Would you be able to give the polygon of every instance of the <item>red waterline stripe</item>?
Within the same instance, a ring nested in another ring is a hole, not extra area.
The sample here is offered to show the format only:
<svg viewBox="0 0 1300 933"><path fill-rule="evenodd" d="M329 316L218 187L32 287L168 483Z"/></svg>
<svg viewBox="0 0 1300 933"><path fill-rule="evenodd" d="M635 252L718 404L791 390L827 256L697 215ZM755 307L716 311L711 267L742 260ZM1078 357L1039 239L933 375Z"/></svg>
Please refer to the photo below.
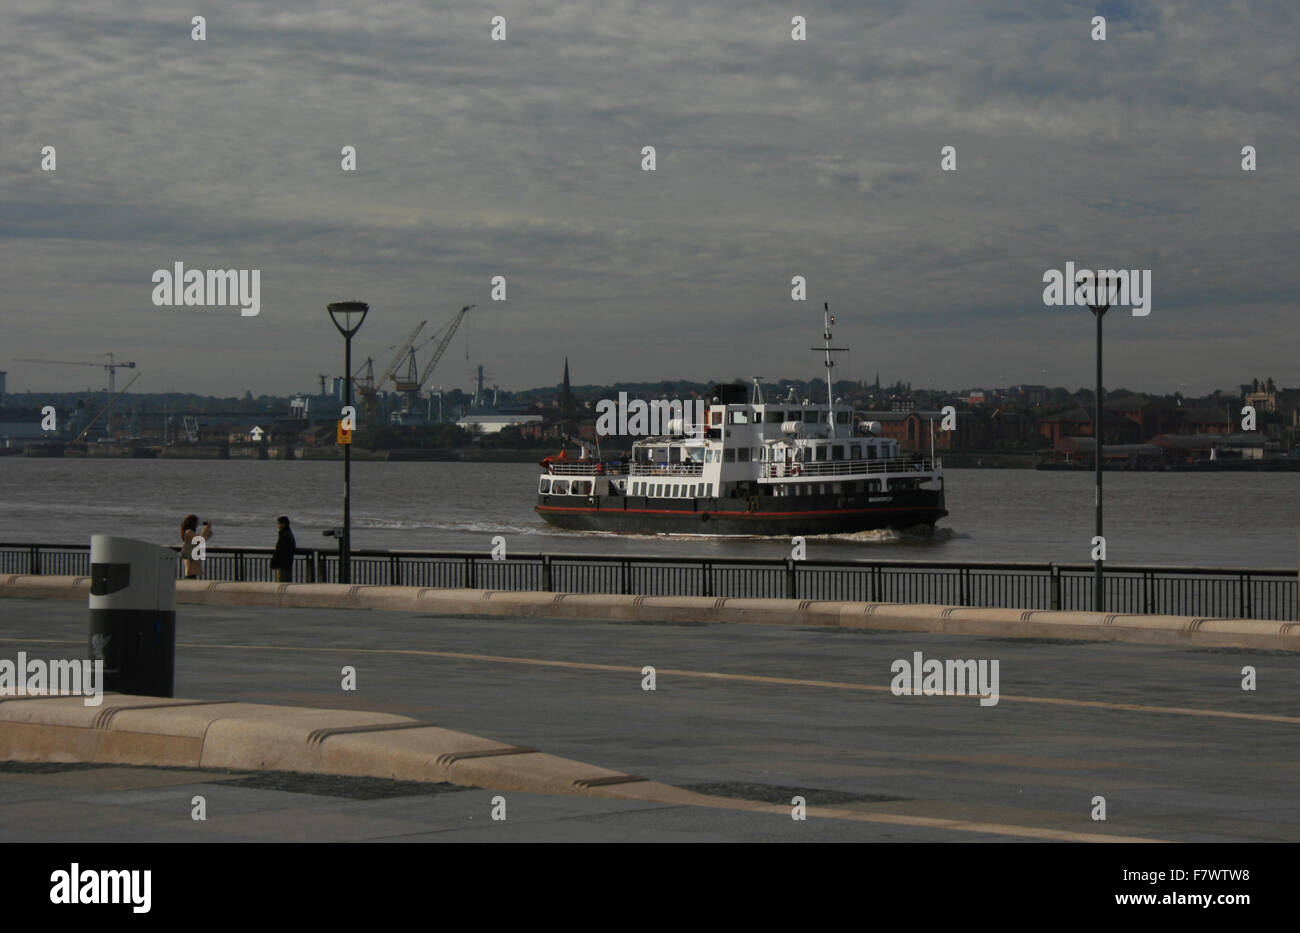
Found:
<svg viewBox="0 0 1300 933"><path fill-rule="evenodd" d="M586 507L562 507L537 505L534 509L568 513L595 512L617 514L665 514L689 516L707 514L713 517L759 518L764 517L790 517L876 513L888 511L939 511L939 507L887 507L854 509L781 512L698 512L682 510L652 509L601 509Z"/></svg>

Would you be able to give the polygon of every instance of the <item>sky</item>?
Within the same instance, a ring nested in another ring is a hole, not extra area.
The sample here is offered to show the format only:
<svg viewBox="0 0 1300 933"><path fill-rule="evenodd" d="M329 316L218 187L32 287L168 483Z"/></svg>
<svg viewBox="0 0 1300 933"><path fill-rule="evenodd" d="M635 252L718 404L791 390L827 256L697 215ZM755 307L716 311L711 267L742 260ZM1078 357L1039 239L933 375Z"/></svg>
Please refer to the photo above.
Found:
<svg viewBox="0 0 1300 933"><path fill-rule="evenodd" d="M504 390L558 383L566 355L574 383L818 377L822 301L836 314L837 377L955 389L1031 383L1077 387L1093 383L1095 324L1087 309L1045 306L1043 274L1066 268L1151 270L1150 314L1116 308L1105 317L1106 383L1139 391L1198 394L1267 376L1299 386L1297 245L1300 7L1293 2L831 1L811 2L604 0L597 2L172 2L7 0L0 7L0 362L11 393L102 389L107 375L89 367L20 363L15 358L136 361L139 391L233 395L317 391L319 374L342 375L343 343L324 310L328 301L365 299L372 311L354 342L354 366L396 344L423 319L429 335L475 303L428 385L469 388L477 364ZM179 262L189 269L260 269L261 310L155 306L153 274ZM792 301L792 277L806 277L807 301ZM356 171L342 170L342 147L356 146ZM506 301L492 301L492 277L505 276ZM1256 171L1242 171L1243 146L1256 148ZM205 16L206 39L192 39L194 13ZM492 40L492 16L505 17L505 40ZM804 16L807 39L792 39L792 17ZM44 146L55 147L56 170L42 171ZM942 169L943 147L955 147L955 172ZM655 171L643 171L643 146L655 147ZM1106 40L1092 39L1096 15L1106 17Z"/></svg>

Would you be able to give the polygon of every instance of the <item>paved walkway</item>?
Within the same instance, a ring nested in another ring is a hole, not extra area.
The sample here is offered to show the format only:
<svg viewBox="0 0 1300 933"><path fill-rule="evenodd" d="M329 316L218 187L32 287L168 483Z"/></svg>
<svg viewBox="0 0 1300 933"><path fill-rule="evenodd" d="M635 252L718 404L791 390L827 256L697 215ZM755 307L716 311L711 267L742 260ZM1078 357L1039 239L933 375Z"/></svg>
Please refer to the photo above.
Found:
<svg viewBox="0 0 1300 933"><path fill-rule="evenodd" d="M768 800L787 809L770 814L508 793L505 822L491 820L493 790L395 787L358 791L213 772L93 767L49 773L0 769L0 841L261 839L270 840L1009 840L1099 833L1176 841L1300 841L1300 700L1300 656L1282 653L740 626L432 617L390 612L182 606L176 678L178 696L389 712L714 794ZM0 657L83 657L88 618L83 605L46 600L0 600ZM928 658L998 660L1000 698L996 706L981 706L977 697L893 696L891 664L919 652ZM855 816L794 822L787 811L794 793ZM194 795L206 796L207 822L189 818ZM1241 690L1244 665L1256 667L1259 690ZM341 690L343 666L356 668L356 692ZM1090 819L1096 795L1106 799L1106 821ZM656 690L642 690L645 666L656 668Z"/></svg>

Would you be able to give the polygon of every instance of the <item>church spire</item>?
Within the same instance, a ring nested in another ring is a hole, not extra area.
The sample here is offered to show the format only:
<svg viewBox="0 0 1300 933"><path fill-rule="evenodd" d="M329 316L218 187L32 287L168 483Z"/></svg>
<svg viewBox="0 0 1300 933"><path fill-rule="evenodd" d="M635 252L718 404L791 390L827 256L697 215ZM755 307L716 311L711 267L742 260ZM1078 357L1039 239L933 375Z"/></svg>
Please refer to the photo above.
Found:
<svg viewBox="0 0 1300 933"><path fill-rule="evenodd" d="M558 403L558 407L561 413L567 413L571 411L576 407L571 389L569 367L567 356L566 355L562 383L560 389Z"/></svg>

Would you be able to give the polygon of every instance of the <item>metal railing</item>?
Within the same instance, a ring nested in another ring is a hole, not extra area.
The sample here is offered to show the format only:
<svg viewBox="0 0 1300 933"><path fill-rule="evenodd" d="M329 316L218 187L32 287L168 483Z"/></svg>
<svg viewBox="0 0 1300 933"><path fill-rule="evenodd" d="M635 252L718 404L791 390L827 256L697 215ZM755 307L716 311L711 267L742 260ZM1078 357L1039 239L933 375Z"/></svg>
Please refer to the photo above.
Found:
<svg viewBox="0 0 1300 933"><path fill-rule="evenodd" d="M626 475L628 471L626 465L605 463L596 461L586 462L552 462L547 464L542 472L560 476Z"/></svg>
<svg viewBox="0 0 1300 933"><path fill-rule="evenodd" d="M941 468L941 461L936 458L891 458L887 459L797 462L769 462L764 464L760 475L764 478L776 478L802 476L837 476L885 473L933 472Z"/></svg>
<svg viewBox="0 0 1300 933"><path fill-rule="evenodd" d="M661 464L633 463L630 473L635 476L699 476L703 474L703 463L681 463Z"/></svg>
<svg viewBox="0 0 1300 933"><path fill-rule="evenodd" d="M354 549L350 560L353 584L650 595L693 595L713 597L772 597L855 602L892 602L1035 609L1092 610L1093 565L1022 562L850 561L559 554L512 555L499 561L482 552ZM1293 569L1225 568L1115 565L1104 573L1106 610L1115 613L1141 613L1291 620L1297 619L1297 572ZM89 575L89 545L0 544L0 574ZM269 565L272 547L220 547L208 545L203 575L208 580L271 581L274 577ZM298 548L294 561L294 582L336 582L338 550Z"/></svg>

